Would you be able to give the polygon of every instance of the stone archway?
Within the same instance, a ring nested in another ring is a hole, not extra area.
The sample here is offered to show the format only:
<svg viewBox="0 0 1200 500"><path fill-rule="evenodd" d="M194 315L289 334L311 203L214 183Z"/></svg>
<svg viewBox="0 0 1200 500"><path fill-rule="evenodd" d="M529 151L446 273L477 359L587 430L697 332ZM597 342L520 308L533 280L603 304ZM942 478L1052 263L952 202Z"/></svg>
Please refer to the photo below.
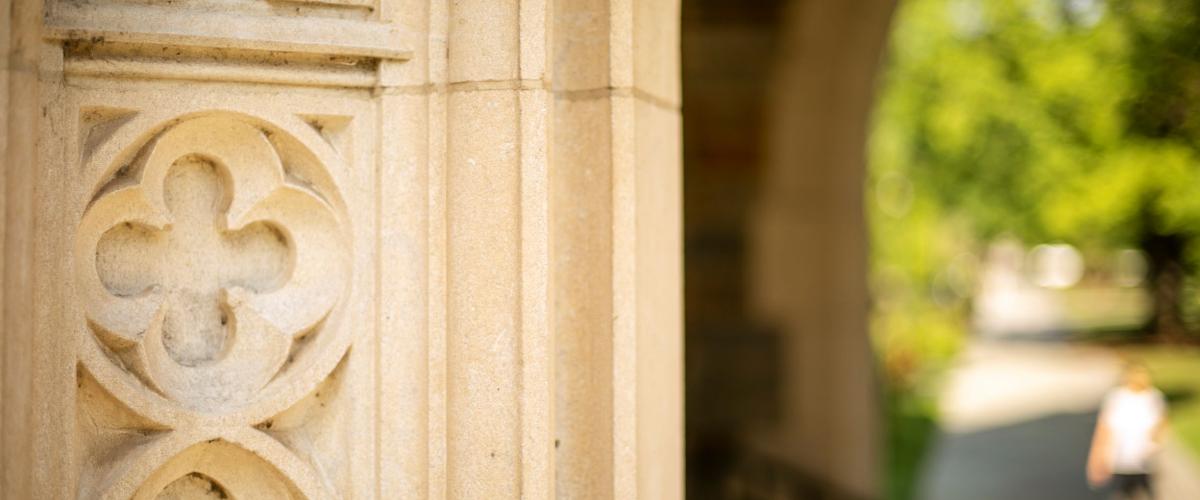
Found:
<svg viewBox="0 0 1200 500"><path fill-rule="evenodd" d="M680 140L677 3L591 0L528 1L362 0L297 1L291 10L255 1L159 6L115 0L84 5L54 0L6 0L0 49L8 56L0 86L4 196L3 341L0 492L11 497L68 498L98 483L135 491L149 482L174 491L206 482L225 491L242 483L193 459L185 442L161 463L115 470L104 449L128 456L125 438L179 432L161 422L179 417L220 455L239 457L256 446L236 437L235 427L272 447L296 448L296 432L324 437L301 453L280 450L278 461L321 466L315 480L273 465L287 488L365 497L572 496L675 498L682 496ZM80 300L74 243L91 201L111 197L85 163L96 156L104 173L137 173L136 152L159 137L162 122L231 112L248 118L284 157L286 182L326 201L340 192L349 288L335 305L346 322L317 322L291 335L322 354L319 372L338 373L339 391L289 396L333 410L315 413L293 408L235 426L228 418L242 409L222 398L198 415L167 409L171 393L188 401L187 383L169 392L129 361L93 364L113 372L106 386L80 367L85 345L117 358L134 344L86 318L113 313L103 298L93 307ZM861 282L860 139L872 72L885 31L889 3L798 2L787 17L773 125L779 136L762 160L773 187L755 205L760 233L781 238L756 245L763 271L754 308L799 342L784 350L792 364L817 370L787 374L785 384L810 383L829 375L832 392L790 390L779 409L796 426L774 429L784 457L852 493L873 492L871 421L871 386L861 321L866 298ZM341 328L355 330L345 351L319 346ZM824 263L818 275L792 258L800 252Z"/></svg>
<svg viewBox="0 0 1200 500"><path fill-rule="evenodd" d="M733 491L732 496L785 492L805 498L876 498L880 495L881 437L874 367L867 331L866 234L863 207L866 133L876 74L887 35L894 1L780 1L733 7L717 1L684 1L685 205L686 209L689 487L695 490Z"/></svg>

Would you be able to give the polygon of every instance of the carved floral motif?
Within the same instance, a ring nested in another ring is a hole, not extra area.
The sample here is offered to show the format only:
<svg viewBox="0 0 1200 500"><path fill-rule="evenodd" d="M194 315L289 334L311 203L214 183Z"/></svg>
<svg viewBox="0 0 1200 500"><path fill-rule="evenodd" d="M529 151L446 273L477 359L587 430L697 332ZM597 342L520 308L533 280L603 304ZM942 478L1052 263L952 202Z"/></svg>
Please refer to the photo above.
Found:
<svg viewBox="0 0 1200 500"><path fill-rule="evenodd" d="M349 333L334 320L347 289L351 256L342 215L317 188L290 178L273 135L283 133L233 113L210 113L179 119L153 136L97 193L80 221L75 250L78 285L89 323L80 362L100 386L145 421L143 433L152 436L125 450L106 471L80 490L99 497L155 496L169 484L175 489L207 477L238 497L284 491L300 496L330 496L331 489L306 461L262 428L263 423L291 407L329 378L350 344ZM228 460L269 464L282 481L246 480L246 471L194 457L204 446L220 448Z"/></svg>

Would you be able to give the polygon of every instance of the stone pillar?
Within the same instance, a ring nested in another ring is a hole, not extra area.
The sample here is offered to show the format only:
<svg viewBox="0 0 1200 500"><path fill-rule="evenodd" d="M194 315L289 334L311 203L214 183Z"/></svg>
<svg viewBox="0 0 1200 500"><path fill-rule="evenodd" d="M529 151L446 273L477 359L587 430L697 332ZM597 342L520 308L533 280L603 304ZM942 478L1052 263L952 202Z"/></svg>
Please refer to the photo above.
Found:
<svg viewBox="0 0 1200 500"><path fill-rule="evenodd" d="M308 0L285 4L204 0L173 5L127 1L3 0L7 61L3 80L4 216L2 429L4 498L151 498L219 493L246 498L681 498L682 480L678 3L619 0Z"/></svg>
<svg viewBox="0 0 1200 500"><path fill-rule="evenodd" d="M877 498L882 461L877 386L867 327L866 232L863 203L866 134L875 81L893 5L891 0L856 2L822 0L789 3L784 16L780 52L773 71L768 109L766 170L760 201L753 219L753 303L761 317L780 328L784 352L781 426L758 436L765 447L851 498Z"/></svg>

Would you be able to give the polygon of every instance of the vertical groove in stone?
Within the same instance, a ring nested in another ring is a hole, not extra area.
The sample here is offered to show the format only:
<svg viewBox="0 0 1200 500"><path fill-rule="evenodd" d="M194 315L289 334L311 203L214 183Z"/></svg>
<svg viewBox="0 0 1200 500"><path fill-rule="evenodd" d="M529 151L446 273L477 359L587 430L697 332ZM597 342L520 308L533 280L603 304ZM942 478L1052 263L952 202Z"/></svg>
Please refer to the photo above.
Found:
<svg viewBox="0 0 1200 500"><path fill-rule="evenodd" d="M22 236L31 260L22 274L29 273L27 288L19 288L28 298L31 314L23 325L32 336L25 360L33 364L23 370L28 378L36 374L36 380L21 383L30 385L31 410L36 417L29 423L32 453L23 459L31 463L32 498L67 498L73 493L77 475L73 455L53 451L75 449L73 418L39 418L45 415L64 413L74 416L75 398L74 392L61 389L75 387L75 327L62 296L74 280L61 263L70 253L69 238L62 238L61 229L71 228L85 201L79 186L67 185L68 157L77 152L72 145L70 153L58 142L38 140L34 153L37 159L26 164L34 168L29 204L33 209L22 215L31 233ZM30 122L38 124L39 138L77 135L78 120L67 121L65 110L55 104L63 102L62 80L42 78L39 83L36 102L43 119ZM39 74L61 75L63 65L63 52L61 46L51 43L36 43L39 54ZM70 123L64 131L54 125Z"/></svg>
<svg viewBox="0 0 1200 500"><path fill-rule="evenodd" d="M378 381L381 387L378 422L380 447L376 464L379 498L427 499L444 494L444 446L444 434L435 422L445 414L439 402L444 384L437 381L440 372L431 367L443 359L444 346L438 319L443 302L438 299L440 241L436 238L438 223L434 167L439 150L433 146L434 135L444 134L443 121L434 119L435 106L430 103L440 97L423 94L394 95L386 91L379 97L381 113L379 130L381 174L379 178L380 210L379 258L380 262L378 304L380 309ZM382 86L419 85L430 80L434 65L445 64L444 47L435 47L434 40L445 27L436 14L446 6L442 0L380 0L380 19L401 28L415 57L407 62L381 61L378 72Z"/></svg>
<svg viewBox="0 0 1200 500"><path fill-rule="evenodd" d="M377 480L371 489L371 494L376 498L381 498L384 492L391 489L381 474L385 462L395 463L396 459L392 455L385 444L390 444L390 428L395 422L383 418L383 408L390 405L386 403L389 391L384 387L384 370L382 359L389 340L390 326L384 316L384 311L388 301L382 297L382 291L385 285L385 268L387 264L382 243L383 234L384 202L383 192L387 189L383 185L383 174L391 162L382 133L375 138L375 180L377 187L374 200L375 218L373 249L375 256L373 270L375 276L374 293L377 299L373 305L373 315L375 322L373 334L373 396L375 400L373 425L375 430L374 450L376 457L372 466L374 474ZM375 127L381 131L392 122L388 118L390 96L382 96L376 104ZM387 0L381 3L381 11L387 12Z"/></svg>
<svg viewBox="0 0 1200 500"><path fill-rule="evenodd" d="M555 484L557 495L566 498L614 498L613 481L613 338L614 318L613 297L613 237L611 104L606 91L590 98L572 99L569 92L608 88L610 84L610 0L553 0L551 87L557 94L554 100L553 163L551 178L552 262L555 346Z"/></svg>
<svg viewBox="0 0 1200 500"><path fill-rule="evenodd" d="M519 356L518 350L520 261L520 171L518 145L517 94L510 90L454 92L448 98L447 223L448 227L447 300L447 381L449 498L516 498L519 494Z"/></svg>
<svg viewBox="0 0 1200 500"><path fill-rule="evenodd" d="M16 77L17 59L12 56L11 37L15 36L12 23L12 0L0 0L0 54L5 54L5 64L0 70L0 162L6 167L0 170L0 242L6 242L7 194L7 177L14 159L10 156L12 152L9 147L12 130L10 123L14 111L10 106L10 92L14 87L9 85ZM4 445L6 441L5 414L7 410L5 380L6 337L3 333L7 328L5 311L8 307L5 301L7 284L5 269L8 260L4 258L0 263L0 471L7 469L8 461ZM6 498L6 474L0 472L0 498Z"/></svg>
<svg viewBox="0 0 1200 500"><path fill-rule="evenodd" d="M550 247L549 207L548 94L543 90L527 90L519 92L520 123L521 199L521 332L520 340L521 392L520 396L521 420L521 451L522 499L548 499L554 497L553 436L553 340L550 334L549 313L552 309L549 254Z"/></svg>
<svg viewBox="0 0 1200 500"><path fill-rule="evenodd" d="M428 279L428 173L427 136L424 124L428 113L428 97L421 95L384 96L382 100L382 137L387 138L381 159L381 179L382 227L380 244L381 362L379 368L382 384L380 407L381 442L387 443L380 451L380 467L381 498L425 498L427 494L429 442L428 428L429 386L427 366L429 362Z"/></svg>
<svg viewBox="0 0 1200 500"><path fill-rule="evenodd" d="M640 258L638 254L638 225L637 160L634 131L636 118L632 97L610 98L612 109L610 126L612 137L612 193L613 219L611 228L613 241L612 264L613 310L612 353L613 416L612 445L613 490L615 498L639 498L638 483L639 461L638 424L638 405L640 390L638 367L639 290L637 286Z"/></svg>
<svg viewBox="0 0 1200 500"><path fill-rule="evenodd" d="M521 186L521 322L520 354L521 360L521 497L527 499L555 499L554 478L554 341L550 314L553 310L551 271L550 181L552 100L547 90L519 90ZM518 67L519 78L526 81L541 81L546 78L551 34L547 20L552 15L548 0L519 0L518 22L519 38Z"/></svg>
<svg viewBox="0 0 1200 500"><path fill-rule="evenodd" d="M444 500L448 498L447 399L447 227L446 180L448 119L446 93L434 92L428 98L427 124L428 172L428 313L428 413L428 499L433 500ZM425 78L432 85L443 85L447 82L449 0L428 0L427 71Z"/></svg>
<svg viewBox="0 0 1200 500"><path fill-rule="evenodd" d="M6 128L4 155L4 206L3 327L0 348L3 384L0 388L0 451L3 455L0 464L0 496L7 498L28 498L30 494L29 473L30 440L29 413L31 402L30 371L32 314L30 273L33 235L32 216L33 175L36 170L35 139L38 128L36 64L37 32L30 33L37 25L41 2L4 0L3 32L5 52L8 56L5 74L5 125L19 123L26 126Z"/></svg>
<svg viewBox="0 0 1200 500"><path fill-rule="evenodd" d="M446 213L446 138L444 131L446 120L446 96L442 94L430 95L429 108L430 131L437 130L444 133L430 133L429 138L429 195L428 199L429 227L428 295L429 353L428 367L429 389L428 431L429 441L429 499L447 499L447 411L446 390L447 386L446 291L447 264L446 260L447 240Z"/></svg>
<svg viewBox="0 0 1200 500"><path fill-rule="evenodd" d="M610 118L611 110L610 99L603 97L575 100L559 97L554 102L554 159L551 178L552 261L555 345L556 491L563 498L613 498L612 478L613 462L613 329L615 320L613 305L613 222Z"/></svg>

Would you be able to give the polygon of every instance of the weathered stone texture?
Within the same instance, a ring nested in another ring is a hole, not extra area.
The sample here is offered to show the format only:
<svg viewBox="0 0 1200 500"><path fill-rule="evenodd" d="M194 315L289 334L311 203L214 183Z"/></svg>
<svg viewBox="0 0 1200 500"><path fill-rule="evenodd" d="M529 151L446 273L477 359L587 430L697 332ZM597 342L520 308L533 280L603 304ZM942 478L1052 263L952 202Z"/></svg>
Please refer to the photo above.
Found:
<svg viewBox="0 0 1200 500"><path fill-rule="evenodd" d="M600 50L563 59L572 9L546 1L316 0L287 3L206 0L164 4L135 1L4 0L4 75L0 82L4 231L0 497L9 498L678 498L682 497L679 143L675 28L679 5L667 1L621 22L632 29L588 28ZM559 85L554 72L610 74L617 66L639 78ZM593 2L595 20L635 15L622 2ZM655 66L609 58L615 44L637 57L664 58ZM598 217L577 219L572 199L593 201Z"/></svg>

